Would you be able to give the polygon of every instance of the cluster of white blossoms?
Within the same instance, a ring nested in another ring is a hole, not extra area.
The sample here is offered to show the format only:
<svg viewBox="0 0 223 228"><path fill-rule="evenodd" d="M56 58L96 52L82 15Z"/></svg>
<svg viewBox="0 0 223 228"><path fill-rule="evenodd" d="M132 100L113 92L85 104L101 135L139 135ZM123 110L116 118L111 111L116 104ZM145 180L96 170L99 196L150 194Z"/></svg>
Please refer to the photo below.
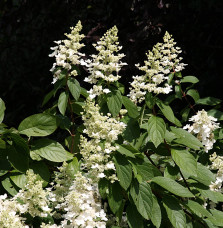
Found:
<svg viewBox="0 0 223 228"><path fill-rule="evenodd" d="M91 55L92 60L89 59L85 61L81 59L81 64L87 66L90 75L83 80L92 84L97 84L97 82L102 81L104 85L109 85L109 84L119 80L122 77L118 74L123 65L128 65L125 63L121 62L121 60L125 55L121 53L117 53L123 48L119 45L118 39L118 35L117 37L118 30L116 26L114 26L106 32L102 38L97 43L92 45L97 49L98 53L97 55ZM93 91L90 91L90 95L95 96L99 95L103 93L111 92L106 88L98 87L97 90L93 88Z"/></svg>
<svg viewBox="0 0 223 228"><path fill-rule="evenodd" d="M118 135L124 131L126 124L114 118L112 118L110 112L105 116L100 113L99 106L89 99L87 99L84 108L85 112L83 113L82 118L84 122L85 130L82 132L87 134L90 139L89 141L85 136L81 136L80 143L80 152L83 157L83 168L87 168L92 177L97 181L101 178L106 176L104 172L106 170L115 170L115 167L113 161L111 161L111 153L118 149L111 144L118 139ZM107 176L112 181L117 179L115 174Z"/></svg>
<svg viewBox="0 0 223 228"><path fill-rule="evenodd" d="M198 111L196 115L192 116L189 120L189 121L195 122L191 125L188 124L182 128L184 129L188 129L188 131L197 136L197 138L201 141L204 146L205 153L206 152L207 152L213 148L213 144L215 143L214 135L213 131L219 128L219 123L214 123L218 120L217 119L211 116L208 116L207 112L204 110L200 111Z"/></svg>
<svg viewBox="0 0 223 228"><path fill-rule="evenodd" d="M61 72L61 71L65 69L70 71L71 69L70 75L75 76L77 75L77 71L74 69L72 69L72 66L79 65L80 63L80 59L84 54L80 53L79 50L81 48L85 45L80 43L80 41L84 38L84 34L79 34L82 29L82 26L80 20L75 27L71 27L71 33L69 34L64 34L66 35L68 39L57 41L53 41L58 45L54 47L51 47L51 50L53 50L53 53L48 56L53 57L55 57L56 61L50 71L54 72L54 78L52 83L55 83L58 79Z"/></svg>
<svg viewBox="0 0 223 228"><path fill-rule="evenodd" d="M212 162L212 165L209 167L214 170L218 170L216 176L216 181L211 183L210 188L213 192L214 191L222 192L223 174L223 156L218 156L215 151L210 157L210 161Z"/></svg>
<svg viewBox="0 0 223 228"><path fill-rule="evenodd" d="M7 199L7 195L6 194L4 195L0 195L0 227L9 228L15 227L18 228L28 228L28 226L24 225L24 219L21 217L20 217L18 213L21 211L23 207L17 202L13 199Z"/></svg>
<svg viewBox="0 0 223 228"><path fill-rule="evenodd" d="M133 81L131 84L130 94L129 95L131 100L136 103L138 102L141 103L145 98L146 92L152 92L156 94L161 94L159 93L167 94L172 91L172 87L167 83L168 76L171 72L178 72L184 69L185 64L180 62L183 58L177 56L182 52L179 47L175 47L176 43L170 34L166 32L163 39L165 43L158 43L153 47L152 51L148 51L147 56L147 60L143 62L146 64L143 66L136 65L140 70L145 72L145 74L140 76L133 76Z"/></svg>
<svg viewBox="0 0 223 228"><path fill-rule="evenodd" d="M61 207L66 213L61 216L65 219L61 223L61 227L66 227L66 228L70 227L79 228L106 228L106 220L107 222L106 214L101 207L100 199L96 184L95 186L91 183L91 179L84 177L82 173L78 172L75 176L75 179L69 189L68 193L65 197L65 202L61 203Z"/></svg>

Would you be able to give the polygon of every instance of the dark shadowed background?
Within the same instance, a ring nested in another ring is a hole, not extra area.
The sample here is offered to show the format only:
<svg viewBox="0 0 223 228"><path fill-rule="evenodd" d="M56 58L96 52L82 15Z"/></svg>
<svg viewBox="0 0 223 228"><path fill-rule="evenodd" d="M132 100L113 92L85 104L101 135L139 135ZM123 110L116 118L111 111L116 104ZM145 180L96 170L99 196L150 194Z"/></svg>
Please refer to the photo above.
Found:
<svg viewBox="0 0 223 228"><path fill-rule="evenodd" d="M223 21L223 0L217 0L128 0L14 0L0 0L0 97L5 101L7 109L4 123L17 127L21 120L30 115L42 111L41 104L44 96L51 88L52 75L49 71L53 63L53 59L48 57L51 52L49 47L54 46L53 40L64 39L64 33L70 31L69 27L75 25L79 19L83 25L83 32L87 37L83 40L87 46L82 50L89 54L93 54L92 42L96 42L105 31L114 25L118 26L120 42L126 55L125 60L129 65L123 68L121 81L127 85L131 81L131 77L137 73L134 63L142 63L145 58L145 52L153 46L156 42L161 41L165 31L169 31L182 49L184 61L188 65L182 74L196 76L201 80L198 88L201 96L213 96L221 99L223 87L222 68L222 57L223 45L222 41ZM79 80L83 79L83 75Z"/></svg>

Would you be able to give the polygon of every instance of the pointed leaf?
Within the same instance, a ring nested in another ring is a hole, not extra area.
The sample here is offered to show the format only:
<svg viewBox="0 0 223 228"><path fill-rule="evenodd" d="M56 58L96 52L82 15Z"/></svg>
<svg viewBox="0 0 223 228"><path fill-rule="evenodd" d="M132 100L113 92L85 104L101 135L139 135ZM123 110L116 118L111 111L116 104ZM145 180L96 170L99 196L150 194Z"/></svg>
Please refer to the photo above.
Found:
<svg viewBox="0 0 223 228"><path fill-rule="evenodd" d="M110 112L114 117L118 115L120 110L122 106L122 98L121 94L119 90L115 91L111 92L113 93L109 93L108 102L107 101L108 108Z"/></svg>
<svg viewBox="0 0 223 228"><path fill-rule="evenodd" d="M160 143L162 143L164 140L166 130L166 126L164 120L161 118L155 116L151 116L148 122L148 133L151 140L155 146L156 147L158 147Z"/></svg>
<svg viewBox="0 0 223 228"><path fill-rule="evenodd" d="M81 88L79 82L75 79L71 77L69 77L67 83L69 89L72 95L76 101L79 99L81 91Z"/></svg>
<svg viewBox="0 0 223 228"><path fill-rule="evenodd" d="M162 216L161 214L161 210L156 197L155 196L154 194L153 196L153 204L151 216L151 220L154 225L158 228L160 227L161 223Z"/></svg>
<svg viewBox="0 0 223 228"><path fill-rule="evenodd" d="M143 218L142 217L138 212L135 206L131 204L130 203L127 207L126 211L127 219L128 224L130 228L144 228L143 222Z"/></svg>
<svg viewBox="0 0 223 228"><path fill-rule="evenodd" d="M116 170L120 185L126 190L127 190L131 183L132 177L132 170L131 166L124 156L117 154L114 158L116 169Z"/></svg>
<svg viewBox="0 0 223 228"><path fill-rule="evenodd" d="M4 112L6 108L5 105L4 101L0 98L0 123L3 121L4 117Z"/></svg>
<svg viewBox="0 0 223 228"><path fill-rule="evenodd" d="M33 136L46 136L52 134L57 128L57 126L56 117L53 116L48 114L42 113L40 114L36 114L28 117L21 122L18 128L21 134L24 134L28 136L28 137Z"/></svg>
<svg viewBox="0 0 223 228"><path fill-rule="evenodd" d="M178 196L185 197L194 197L194 195L186 188L181 185L175 181L169 178L158 176L160 177L154 177L151 181L159 185L170 192Z"/></svg>
<svg viewBox="0 0 223 228"><path fill-rule="evenodd" d="M66 111L68 100L68 94L66 92L62 92L59 97L58 104L58 108L61 114L64 115Z"/></svg>
<svg viewBox="0 0 223 228"><path fill-rule="evenodd" d="M221 103L221 100L213 97L204 97L206 98L202 98L198 100L197 100L196 104L206 105L210 105L213 106L217 105Z"/></svg>
<svg viewBox="0 0 223 228"><path fill-rule="evenodd" d="M197 162L192 154L185 150L171 149L171 154L173 159L182 171L184 171L191 175L196 176L197 176Z"/></svg>
<svg viewBox="0 0 223 228"><path fill-rule="evenodd" d="M49 139L41 139L34 142L32 149L33 152L46 159L55 162L61 162L69 160L73 158L73 155L69 153L65 150L61 144L53 140Z"/></svg>
<svg viewBox="0 0 223 228"><path fill-rule="evenodd" d="M194 84L199 82L199 80L194 76L184 76L186 77L182 77L184 78L179 81L182 83L193 83Z"/></svg>
<svg viewBox="0 0 223 228"><path fill-rule="evenodd" d="M139 116L139 111L138 113L137 107L130 99L124 96L122 96L122 100L123 104L127 110L128 111L128 115L133 118L135 118Z"/></svg>

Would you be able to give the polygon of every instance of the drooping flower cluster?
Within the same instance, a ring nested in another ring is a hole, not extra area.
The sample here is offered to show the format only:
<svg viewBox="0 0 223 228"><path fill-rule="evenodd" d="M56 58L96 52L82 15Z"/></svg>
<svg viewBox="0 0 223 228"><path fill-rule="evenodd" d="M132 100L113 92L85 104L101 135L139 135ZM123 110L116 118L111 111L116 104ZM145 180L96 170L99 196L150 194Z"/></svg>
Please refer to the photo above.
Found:
<svg viewBox="0 0 223 228"><path fill-rule="evenodd" d="M204 146L205 153L206 152L207 152L213 148L213 144L215 143L214 135L213 131L219 128L219 123L214 123L218 120L217 119L211 116L208 116L207 112L204 110L200 111L198 111L196 115L193 116L188 120L194 122L192 125L186 124L188 125L184 126L184 129L188 129L189 132L196 135L199 140L201 141Z"/></svg>
<svg viewBox="0 0 223 228"><path fill-rule="evenodd" d="M101 228L105 228L107 219L104 211L101 206L99 195L96 185L92 185L91 180L83 175L79 172L75 175L75 179L69 189L68 193L65 197L65 201L60 205L64 210L66 212L63 216L64 220L61 222L62 227L72 227L85 228L89 227L96 228L94 227Z"/></svg>
<svg viewBox="0 0 223 228"><path fill-rule="evenodd" d="M96 55L92 55L92 60L81 61L81 64L86 66L88 68L90 75L84 80L92 84L97 84L97 82L102 81L107 85L111 83L119 80L120 78L119 72L123 65L127 64L120 61L125 55L121 53L117 53L123 48L119 45L118 39L118 35L117 37L118 30L116 26L114 26L106 32L102 38L94 46L99 53ZM90 91L90 93L93 97L101 94L111 92L107 88L97 87L97 91L93 87L93 91Z"/></svg>
<svg viewBox="0 0 223 228"><path fill-rule="evenodd" d="M223 156L218 156L215 151L210 157L210 161L212 162L212 165L209 167L214 170L218 170L216 176L216 181L211 183L210 188L213 191L217 191L222 192L223 175Z"/></svg>
<svg viewBox="0 0 223 228"><path fill-rule="evenodd" d="M84 163L83 164L84 168L88 169L92 176L96 181L100 178L106 177L104 171L109 170L115 170L114 164L110 157L111 153L117 149L116 147L111 144L118 139L118 135L122 133L126 126L124 123L119 121L114 118L112 118L110 112L105 116L100 113L99 106L89 99L87 99L86 104L84 108L85 112L82 116L86 129L83 131L92 139L88 140L85 136L81 136L80 145L80 153L82 154ZM114 181L116 178L115 173L108 178Z"/></svg>
<svg viewBox="0 0 223 228"><path fill-rule="evenodd" d="M71 67L80 64L80 57L84 55L85 54L80 53L79 50L81 48L85 45L80 43L80 41L84 38L84 34L79 34L82 29L82 26L80 20L75 27L71 27L71 33L69 34L64 34L66 35L68 39L57 41L54 42L58 45L50 49L54 52L48 56L53 57L55 57L56 61L50 71L54 72L54 78L52 83L54 83L57 81L62 70L65 69L70 71L70 75L76 76L77 75L77 71Z"/></svg>
<svg viewBox="0 0 223 228"><path fill-rule="evenodd" d="M156 94L161 94L159 93L167 94L172 91L172 87L167 83L168 75L171 71L178 72L184 69L185 64L180 62L183 58L177 56L181 53L181 49L179 47L175 47L176 43L170 34L167 31L163 39L165 43L158 43L154 46L152 50L147 53L147 60L143 62L146 64L143 66L136 65L140 70L145 72L145 74L141 76L133 76L133 81L131 84L130 94L129 95L131 100L136 103L138 102L141 103L145 98L145 94L148 92L152 92Z"/></svg>

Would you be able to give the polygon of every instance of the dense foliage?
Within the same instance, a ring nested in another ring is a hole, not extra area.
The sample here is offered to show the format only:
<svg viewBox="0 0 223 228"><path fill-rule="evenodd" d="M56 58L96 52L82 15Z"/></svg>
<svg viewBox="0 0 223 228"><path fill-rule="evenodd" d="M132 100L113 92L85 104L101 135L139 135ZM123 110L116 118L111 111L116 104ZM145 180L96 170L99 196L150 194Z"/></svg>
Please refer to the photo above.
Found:
<svg viewBox="0 0 223 228"><path fill-rule="evenodd" d="M136 64L140 73L133 77L129 88L120 83L121 68L128 64L122 61L124 54L118 40L118 30L115 25L105 33L97 43L93 44L94 52L89 56L82 52L84 46L81 21L79 21L71 30L64 40L55 41L56 45L49 56L56 59L50 71L53 73L53 89L45 97L42 104L45 109L42 113L35 114L26 118L19 124L18 129L8 127L4 123L5 103L0 98L0 179L1 183L0 210L0 227L73 227L82 228L128 227L132 228L151 227L221 227L223 223L222 201L223 159L221 151L223 144L223 132L220 124L223 119L223 113L218 110L222 100L212 97L201 98L195 86L200 81L194 76L185 76L181 73L186 66L182 61L181 50L168 32L164 35L163 40L146 53L144 64ZM84 80L88 85L89 91L82 87L78 81L83 68L88 72Z"/></svg>

